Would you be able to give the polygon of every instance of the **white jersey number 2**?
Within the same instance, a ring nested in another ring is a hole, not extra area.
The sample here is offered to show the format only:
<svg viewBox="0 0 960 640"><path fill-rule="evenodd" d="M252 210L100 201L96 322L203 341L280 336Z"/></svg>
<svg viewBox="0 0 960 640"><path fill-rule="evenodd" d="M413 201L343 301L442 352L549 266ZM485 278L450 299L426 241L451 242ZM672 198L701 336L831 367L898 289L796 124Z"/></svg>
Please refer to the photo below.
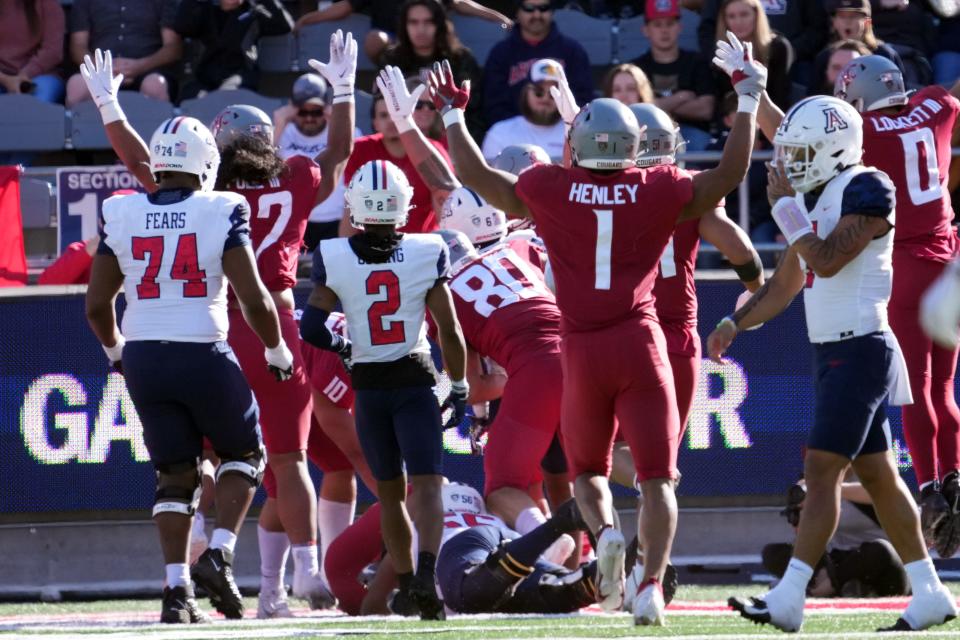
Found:
<svg viewBox="0 0 960 640"><path fill-rule="evenodd" d="M942 189L938 165L937 153L933 132L925 127L904 133L898 134L904 147L906 179L910 199L913 204L918 206L940 199L942 195Z"/></svg>

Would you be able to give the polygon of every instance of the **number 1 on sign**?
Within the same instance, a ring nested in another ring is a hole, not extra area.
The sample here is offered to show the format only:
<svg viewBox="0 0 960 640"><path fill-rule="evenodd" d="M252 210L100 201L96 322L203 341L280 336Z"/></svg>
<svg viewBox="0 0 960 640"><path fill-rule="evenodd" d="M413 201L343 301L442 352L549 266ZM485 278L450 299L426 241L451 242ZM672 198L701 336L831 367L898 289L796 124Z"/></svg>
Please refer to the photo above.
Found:
<svg viewBox="0 0 960 640"><path fill-rule="evenodd" d="M608 291L611 287L611 263L613 220L613 210L603 210L593 209L597 219L597 239L595 259L595 289Z"/></svg>

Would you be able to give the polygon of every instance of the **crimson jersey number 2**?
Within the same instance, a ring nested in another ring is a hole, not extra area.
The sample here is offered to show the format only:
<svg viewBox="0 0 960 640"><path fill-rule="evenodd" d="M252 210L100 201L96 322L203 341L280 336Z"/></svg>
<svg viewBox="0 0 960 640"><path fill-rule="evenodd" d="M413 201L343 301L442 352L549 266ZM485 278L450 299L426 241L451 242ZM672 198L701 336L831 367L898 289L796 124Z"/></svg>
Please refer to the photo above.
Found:
<svg viewBox="0 0 960 640"><path fill-rule="evenodd" d="M182 296L190 298L207 296L207 284L204 279L207 273L199 267L196 233L179 235L173 263L169 274L171 279L184 281L182 287ZM148 261L140 282L136 287L138 299L154 299L160 297L160 284L156 281L159 275L165 247L165 236L132 237L132 254L134 259Z"/></svg>
<svg viewBox="0 0 960 640"><path fill-rule="evenodd" d="M365 280L366 294L382 296L386 294L384 299L373 302L368 310L368 323L370 332L371 344L375 346L403 343L406 341L404 322L399 320L384 322L384 316L395 314L399 310L401 303L399 277L392 271L388 270L372 271Z"/></svg>

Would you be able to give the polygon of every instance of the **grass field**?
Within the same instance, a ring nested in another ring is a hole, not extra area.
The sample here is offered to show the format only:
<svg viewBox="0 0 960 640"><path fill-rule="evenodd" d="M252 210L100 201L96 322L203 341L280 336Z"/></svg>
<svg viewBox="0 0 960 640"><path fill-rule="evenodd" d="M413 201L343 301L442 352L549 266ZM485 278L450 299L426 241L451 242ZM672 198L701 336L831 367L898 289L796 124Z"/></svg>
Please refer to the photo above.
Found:
<svg viewBox="0 0 960 640"><path fill-rule="evenodd" d="M631 616L587 612L566 616L455 616L445 622L424 622L394 618L351 618L333 613L294 609L299 618L279 621L226 621L217 615L214 624L177 627L156 624L160 600L111 600L81 603L48 603L0 604L0 637L49 638L105 638L111 640L209 640L243 638L269 640L285 638L382 638L448 640L546 638L640 638L653 637L730 639L760 635L780 635L776 630L751 624L725 608L725 598L731 595L752 595L764 589L749 585L718 587L682 587L668 612L667 626L661 628L633 627ZM788 637L846 639L877 637L876 628L894 623L907 599L874 599L870 600L809 600L803 632ZM960 638L960 620L924 633L884 634L883 638ZM255 614L256 599L247 598L248 616ZM960 585L952 584L955 594Z"/></svg>

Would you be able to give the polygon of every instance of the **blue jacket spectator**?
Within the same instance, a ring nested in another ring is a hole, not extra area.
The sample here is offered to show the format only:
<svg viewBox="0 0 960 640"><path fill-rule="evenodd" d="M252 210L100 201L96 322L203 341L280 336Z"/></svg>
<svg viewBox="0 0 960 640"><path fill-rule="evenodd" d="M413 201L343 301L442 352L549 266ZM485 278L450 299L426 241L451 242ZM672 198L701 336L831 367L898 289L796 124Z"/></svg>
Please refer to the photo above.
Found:
<svg viewBox="0 0 960 640"><path fill-rule="evenodd" d="M548 58L559 61L564 67L569 84L579 104L584 104L594 97L593 79L587 53L579 43L561 33L553 21L551 0L525 0L517 5L515 26L509 35L491 50L484 69L484 112L490 124L518 115L520 111L520 96L529 76L530 68L537 60Z"/></svg>

